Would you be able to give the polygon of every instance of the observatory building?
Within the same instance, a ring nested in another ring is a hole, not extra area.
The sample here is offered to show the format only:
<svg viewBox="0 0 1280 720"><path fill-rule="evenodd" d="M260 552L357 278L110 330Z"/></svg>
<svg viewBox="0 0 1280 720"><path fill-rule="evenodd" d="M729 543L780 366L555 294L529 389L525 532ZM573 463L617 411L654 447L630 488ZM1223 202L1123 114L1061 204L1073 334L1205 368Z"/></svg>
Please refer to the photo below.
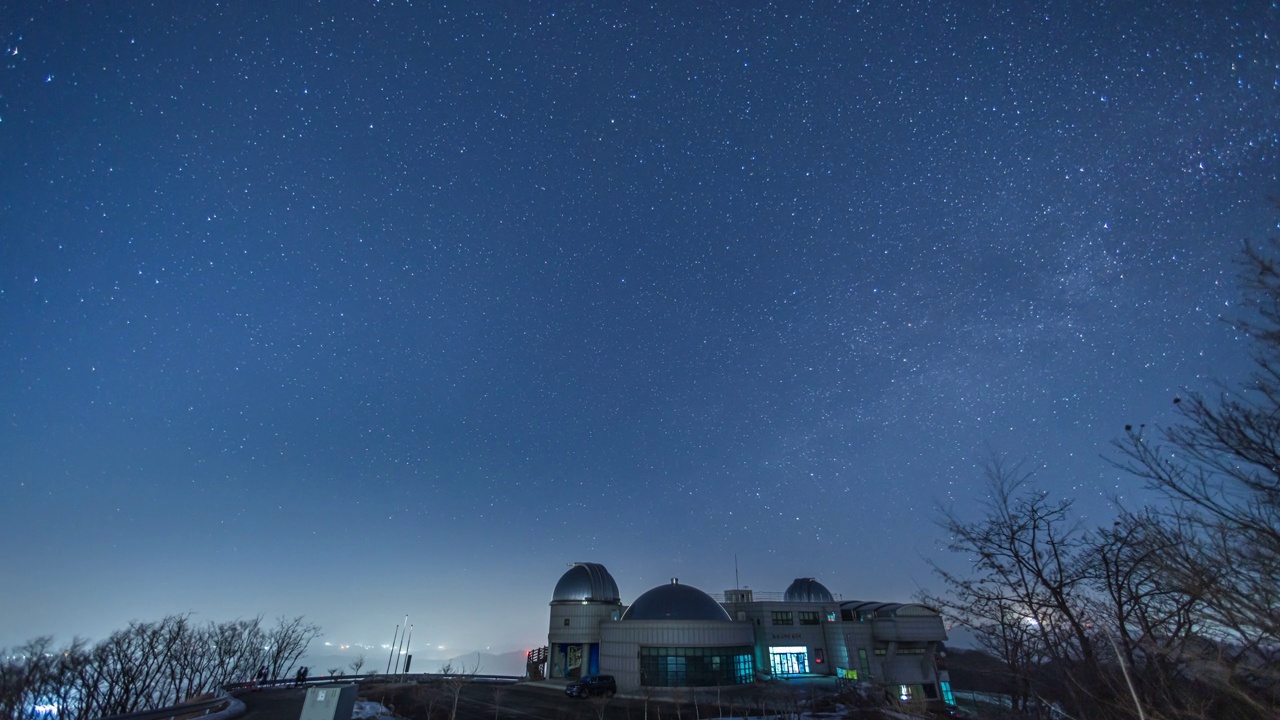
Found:
<svg viewBox="0 0 1280 720"><path fill-rule="evenodd" d="M945 671L938 671L936 657L946 636L940 613L921 604L839 600L815 578L798 578L782 593L756 593L749 589L732 589L715 596L674 579L640 594L630 605L623 605L617 584L603 564L574 562L555 586L550 606L547 677L574 678L591 674L613 674L620 689L739 685L761 679L821 675L868 681L887 687L904 700L916 698L953 701Z"/></svg>

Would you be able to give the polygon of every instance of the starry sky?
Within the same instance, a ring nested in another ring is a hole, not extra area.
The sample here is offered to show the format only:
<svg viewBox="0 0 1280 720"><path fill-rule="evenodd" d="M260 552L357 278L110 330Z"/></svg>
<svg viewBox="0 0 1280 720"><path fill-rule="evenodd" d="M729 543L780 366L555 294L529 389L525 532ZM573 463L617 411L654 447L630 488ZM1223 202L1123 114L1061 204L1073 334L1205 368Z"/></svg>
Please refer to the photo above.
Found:
<svg viewBox="0 0 1280 720"><path fill-rule="evenodd" d="M1278 216L1267 197L1280 191L1280 6L1265 2L816 2L96 3L16 1L0 12L0 648L43 634L98 639L129 622L189 611L197 621L303 614L336 643L386 643L407 612L418 643L451 649L522 649L545 643L550 592L569 561L604 562L628 601L671 577L712 592L740 585L781 592L795 577L815 577L844 599L905 600L933 582L926 560L942 557L938 508L975 512L984 490L978 462L991 451L1034 462L1042 486L1074 500L1082 524L1107 522L1114 498L1141 502L1140 485L1108 465L1109 444L1127 424L1169 422L1172 396L1247 373L1247 343L1221 319L1238 308L1241 242L1275 234Z"/></svg>

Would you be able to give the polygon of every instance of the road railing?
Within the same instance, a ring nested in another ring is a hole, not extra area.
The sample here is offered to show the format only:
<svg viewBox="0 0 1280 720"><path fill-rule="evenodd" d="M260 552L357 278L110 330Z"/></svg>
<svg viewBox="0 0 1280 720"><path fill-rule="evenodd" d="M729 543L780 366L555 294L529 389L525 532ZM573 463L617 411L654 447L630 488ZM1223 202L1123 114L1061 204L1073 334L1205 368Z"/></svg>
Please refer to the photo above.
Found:
<svg viewBox="0 0 1280 720"><path fill-rule="evenodd" d="M519 676L489 675L465 673L446 674L436 673L394 674L372 673L374 674L307 677L305 680L287 679L225 683L217 689L215 697L206 700L191 702L153 710L104 717L97 720L191 720L198 717L207 720L228 720L244 712L244 704L235 697L234 693L266 688L306 687L367 682L412 683L423 684L438 681L462 681L492 684L513 684L527 679Z"/></svg>
<svg viewBox="0 0 1280 720"><path fill-rule="evenodd" d="M233 696L224 688L220 687L213 698L201 701L184 703L168 707L152 710L104 717L99 720L187 720L195 718L205 718L221 720L234 717L242 713L244 709L243 703Z"/></svg>

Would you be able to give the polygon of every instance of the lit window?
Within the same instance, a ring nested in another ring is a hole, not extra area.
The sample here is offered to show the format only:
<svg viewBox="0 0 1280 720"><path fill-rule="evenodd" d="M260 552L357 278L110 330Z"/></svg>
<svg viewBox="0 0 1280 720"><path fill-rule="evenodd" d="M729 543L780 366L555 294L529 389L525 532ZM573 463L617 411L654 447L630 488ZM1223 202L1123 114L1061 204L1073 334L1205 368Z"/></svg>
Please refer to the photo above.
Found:
<svg viewBox="0 0 1280 720"><path fill-rule="evenodd" d="M954 705L956 704L954 696L949 682L943 681L939 683L945 704Z"/></svg>
<svg viewBox="0 0 1280 720"><path fill-rule="evenodd" d="M645 686L710 686L751 683L754 679L755 671L750 647L641 647L640 652L640 685Z"/></svg>

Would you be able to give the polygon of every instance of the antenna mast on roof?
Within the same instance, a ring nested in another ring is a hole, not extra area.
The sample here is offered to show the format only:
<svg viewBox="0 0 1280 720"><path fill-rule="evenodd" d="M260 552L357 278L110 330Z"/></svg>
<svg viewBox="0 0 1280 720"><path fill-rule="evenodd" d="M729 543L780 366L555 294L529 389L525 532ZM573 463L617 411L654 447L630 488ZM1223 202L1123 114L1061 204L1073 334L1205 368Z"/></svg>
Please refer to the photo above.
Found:
<svg viewBox="0 0 1280 720"><path fill-rule="evenodd" d="M738 570L738 558L735 552L735 589L740 589L739 575Z"/></svg>

